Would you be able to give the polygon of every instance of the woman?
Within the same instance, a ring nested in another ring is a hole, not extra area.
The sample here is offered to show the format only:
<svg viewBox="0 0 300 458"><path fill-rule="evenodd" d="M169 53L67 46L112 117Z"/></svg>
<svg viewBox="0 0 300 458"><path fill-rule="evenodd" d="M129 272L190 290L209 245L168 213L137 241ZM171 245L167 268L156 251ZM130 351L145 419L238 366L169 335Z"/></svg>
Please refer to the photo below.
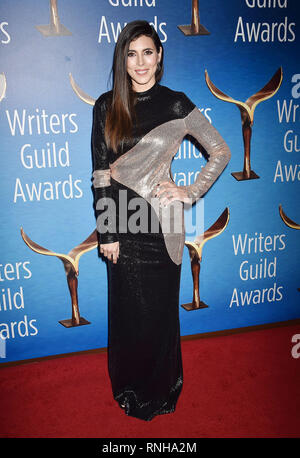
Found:
<svg viewBox="0 0 300 458"><path fill-rule="evenodd" d="M92 136L93 180L100 251L108 259L108 365L114 398L128 415L148 421L157 415L173 412L182 388L183 378L180 339L179 310L178 305L181 264L185 237L183 221L179 231L170 229L178 220L178 208L183 215L183 202L194 202L208 190L225 167L230 158L229 149L221 137L184 93L174 91L159 84L163 71L163 47L155 29L145 21L134 21L126 25L120 34L115 49L113 63L113 89L103 94L97 99L94 107ZM170 173L171 161L186 134L194 136L209 154L209 160L192 185L179 187L173 182ZM171 203L175 208L174 212L168 211Z"/></svg>

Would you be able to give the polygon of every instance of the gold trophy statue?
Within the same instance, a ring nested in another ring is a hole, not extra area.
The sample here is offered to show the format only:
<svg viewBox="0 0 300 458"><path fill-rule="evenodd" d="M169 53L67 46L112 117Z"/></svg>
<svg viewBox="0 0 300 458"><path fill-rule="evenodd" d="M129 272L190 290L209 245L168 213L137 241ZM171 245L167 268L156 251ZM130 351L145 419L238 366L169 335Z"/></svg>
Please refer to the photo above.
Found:
<svg viewBox="0 0 300 458"><path fill-rule="evenodd" d="M205 35L209 35L210 33L201 23L200 25L199 4L199 0L192 0L192 17L191 24L189 25L179 25L178 27L186 36Z"/></svg>
<svg viewBox="0 0 300 458"><path fill-rule="evenodd" d="M260 178L251 168L250 157L250 152L252 129L254 118L254 112L256 107L259 103L272 97L278 91L282 81L282 68L280 67L276 72L268 83L259 91L246 100L246 102L242 102L234 99L221 91L213 84L209 77L207 70L205 70L205 77L207 85L213 95L226 102L234 103L239 108L241 115L243 139L244 143L244 164L243 171L231 173L234 178L239 181L254 179Z"/></svg>
<svg viewBox="0 0 300 458"><path fill-rule="evenodd" d="M84 92L76 83L71 73L69 73L69 77L71 86L75 93L81 100L90 105L94 106L96 99L93 98Z"/></svg>
<svg viewBox="0 0 300 458"><path fill-rule="evenodd" d="M287 226L293 229L300 230L300 224L298 224L288 217L284 212L282 208L282 206L280 203L279 208L279 212L282 219ZM300 288L298 288L298 291L300 291Z"/></svg>
<svg viewBox="0 0 300 458"><path fill-rule="evenodd" d="M202 260L202 250L205 243L209 240L221 234L225 229L228 224L229 220L229 211L228 206L220 216L211 227L202 234L195 238L194 242L185 241L185 245L188 246L191 263L191 267L193 279L193 299L192 303L183 304L182 306L186 311L196 310L209 307L204 302L200 300L199 289L199 283L200 263Z"/></svg>
<svg viewBox="0 0 300 458"><path fill-rule="evenodd" d="M2 73L0 75L0 102L5 97L6 91L6 80L5 75L6 74Z"/></svg>
<svg viewBox="0 0 300 458"><path fill-rule="evenodd" d="M37 25L36 28L45 36L61 36L72 35L72 33L62 24L61 23L59 18L57 4L57 0L50 0L50 23L47 25Z"/></svg>
<svg viewBox="0 0 300 458"><path fill-rule="evenodd" d="M80 316L78 302L77 287L78 289L79 261L81 255L97 247L98 243L97 230L94 230L87 239L77 246L72 249L68 254L62 254L51 251L39 245L31 240L25 233L21 227L21 234L24 241L32 250L40 254L51 256L55 256L60 259L63 263L66 275L71 298L72 308L72 317L73 318L59 321L66 328L90 324L90 322Z"/></svg>

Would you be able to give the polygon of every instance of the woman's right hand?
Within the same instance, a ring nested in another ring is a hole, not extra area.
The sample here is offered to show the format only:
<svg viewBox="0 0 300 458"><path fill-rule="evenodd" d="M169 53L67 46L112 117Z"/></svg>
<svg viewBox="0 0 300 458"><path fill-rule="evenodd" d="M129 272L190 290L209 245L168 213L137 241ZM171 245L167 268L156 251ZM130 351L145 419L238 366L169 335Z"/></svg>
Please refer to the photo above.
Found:
<svg viewBox="0 0 300 458"><path fill-rule="evenodd" d="M109 260L114 262L112 263L117 263L117 260L119 256L119 242L112 242L114 243L100 244L100 252L104 254L108 259Z"/></svg>

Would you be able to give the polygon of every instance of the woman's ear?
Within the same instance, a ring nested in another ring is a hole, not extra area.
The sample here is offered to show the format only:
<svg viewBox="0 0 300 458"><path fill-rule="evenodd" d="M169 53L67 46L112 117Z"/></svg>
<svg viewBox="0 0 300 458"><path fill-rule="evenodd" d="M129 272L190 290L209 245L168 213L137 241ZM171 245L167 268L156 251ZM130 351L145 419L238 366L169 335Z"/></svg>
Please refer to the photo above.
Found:
<svg viewBox="0 0 300 458"><path fill-rule="evenodd" d="M160 47L158 54L158 62L162 61L161 60L162 52L162 47Z"/></svg>

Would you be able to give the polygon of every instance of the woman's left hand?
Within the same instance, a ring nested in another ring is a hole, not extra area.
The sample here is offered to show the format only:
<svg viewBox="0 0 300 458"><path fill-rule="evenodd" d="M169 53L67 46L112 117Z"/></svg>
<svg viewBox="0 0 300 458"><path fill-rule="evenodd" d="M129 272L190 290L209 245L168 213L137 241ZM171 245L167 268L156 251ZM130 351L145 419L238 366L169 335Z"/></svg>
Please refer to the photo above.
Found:
<svg viewBox="0 0 300 458"><path fill-rule="evenodd" d="M186 190L185 187L178 186L173 182L165 181L158 184L155 189L155 197L159 198L161 206L168 206L172 202L178 200L182 202L190 203L190 199Z"/></svg>

